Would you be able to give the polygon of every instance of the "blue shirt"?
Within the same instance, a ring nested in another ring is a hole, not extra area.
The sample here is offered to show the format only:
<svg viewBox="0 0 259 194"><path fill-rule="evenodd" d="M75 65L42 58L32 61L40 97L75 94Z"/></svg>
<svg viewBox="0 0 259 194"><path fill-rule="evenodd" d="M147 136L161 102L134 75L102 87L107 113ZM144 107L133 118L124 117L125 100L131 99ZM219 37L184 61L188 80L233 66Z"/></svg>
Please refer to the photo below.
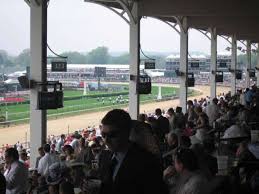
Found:
<svg viewBox="0 0 259 194"><path fill-rule="evenodd" d="M252 90L249 90L249 91L245 93L245 101L249 103L252 102L252 97L253 99L254 94Z"/></svg>

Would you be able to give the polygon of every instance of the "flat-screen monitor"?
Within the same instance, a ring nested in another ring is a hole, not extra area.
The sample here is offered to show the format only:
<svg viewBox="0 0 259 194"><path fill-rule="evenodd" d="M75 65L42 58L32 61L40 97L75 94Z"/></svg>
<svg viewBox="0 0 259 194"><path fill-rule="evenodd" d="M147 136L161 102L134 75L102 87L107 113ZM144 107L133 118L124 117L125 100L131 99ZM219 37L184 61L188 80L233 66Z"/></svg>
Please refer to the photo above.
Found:
<svg viewBox="0 0 259 194"><path fill-rule="evenodd" d="M145 61L144 65L145 67L145 69L155 69L155 61Z"/></svg>
<svg viewBox="0 0 259 194"><path fill-rule="evenodd" d="M52 61L51 64L51 71L54 72L66 72L67 70L67 62L65 61Z"/></svg>

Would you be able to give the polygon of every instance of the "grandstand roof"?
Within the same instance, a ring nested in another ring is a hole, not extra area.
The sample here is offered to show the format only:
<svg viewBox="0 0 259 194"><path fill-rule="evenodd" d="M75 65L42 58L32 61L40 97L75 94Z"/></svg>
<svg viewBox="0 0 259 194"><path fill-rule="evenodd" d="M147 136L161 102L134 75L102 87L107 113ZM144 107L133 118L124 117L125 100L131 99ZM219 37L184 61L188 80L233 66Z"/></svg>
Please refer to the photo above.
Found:
<svg viewBox="0 0 259 194"><path fill-rule="evenodd" d="M178 17L187 16L188 18L188 23L189 27L205 30L211 27L216 27L218 35L225 35L229 36L235 34L239 40L250 40L253 42L259 42L259 14L258 9L259 5L259 1L255 0L218 0L214 1L202 0L184 0L186 1L178 0L140 0L140 14L143 16L148 16L157 17L164 20L169 21L176 23L174 16L180 16ZM99 3L116 8L121 9L123 5L117 0L84 0L87 1L94 2L95 1Z"/></svg>

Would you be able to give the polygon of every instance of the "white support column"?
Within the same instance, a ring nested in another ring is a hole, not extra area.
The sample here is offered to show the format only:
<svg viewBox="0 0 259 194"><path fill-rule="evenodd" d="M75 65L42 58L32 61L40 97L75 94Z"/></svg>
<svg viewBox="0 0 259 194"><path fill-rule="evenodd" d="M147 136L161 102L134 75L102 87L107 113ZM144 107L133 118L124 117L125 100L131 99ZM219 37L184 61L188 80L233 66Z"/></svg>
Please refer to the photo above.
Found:
<svg viewBox="0 0 259 194"><path fill-rule="evenodd" d="M84 83L84 89L83 94L84 96L87 95L87 82L86 81L82 82Z"/></svg>
<svg viewBox="0 0 259 194"><path fill-rule="evenodd" d="M257 87L259 87L259 42L257 45L257 53L256 51L257 59L257 63L256 65L257 69L256 67L257 71L256 69L257 73Z"/></svg>
<svg viewBox="0 0 259 194"><path fill-rule="evenodd" d="M236 77L235 73L237 64L237 40L235 35L233 35L232 38L231 59L231 68L233 71L231 73L231 95L235 95L236 93Z"/></svg>
<svg viewBox="0 0 259 194"><path fill-rule="evenodd" d="M163 87L159 86L158 87L158 93L157 100L161 100L162 99L162 95L161 88Z"/></svg>
<svg viewBox="0 0 259 194"><path fill-rule="evenodd" d="M211 99L215 98L216 96L216 80L217 62L217 35L216 28L212 28L210 29L211 37L211 66L210 71L211 69L210 80L210 95Z"/></svg>
<svg viewBox="0 0 259 194"><path fill-rule="evenodd" d="M140 25L139 6L138 8L139 4L136 0L136 2L134 2L133 7L131 11L135 21L130 21L130 75L134 76L136 78L139 76L139 70L140 56L139 52L140 48ZM137 119L139 112L139 95L136 91L137 87L137 79L132 79L131 78L129 85L129 113L132 119Z"/></svg>
<svg viewBox="0 0 259 194"><path fill-rule="evenodd" d="M187 92L188 88L187 84L188 72L188 28L187 19L188 18L184 17L181 22L180 42L180 72L183 72L184 74L184 75L180 77L180 106L182 107L183 113L186 113L187 109Z"/></svg>
<svg viewBox="0 0 259 194"><path fill-rule="evenodd" d="M246 48L247 52L247 59L246 74L246 88L250 88L250 77L248 69L251 69L251 43L248 39L247 42L247 50Z"/></svg>
<svg viewBox="0 0 259 194"><path fill-rule="evenodd" d="M30 25L31 23L30 32L30 48L31 56L30 79L39 82L46 81L47 79L47 18L47 1L41 0L31 4L30 7ZM42 146L46 142L47 126L46 111L36 110L37 107L38 91L35 87L30 90L30 162L32 167L34 167L36 163L36 158L38 155L38 147Z"/></svg>

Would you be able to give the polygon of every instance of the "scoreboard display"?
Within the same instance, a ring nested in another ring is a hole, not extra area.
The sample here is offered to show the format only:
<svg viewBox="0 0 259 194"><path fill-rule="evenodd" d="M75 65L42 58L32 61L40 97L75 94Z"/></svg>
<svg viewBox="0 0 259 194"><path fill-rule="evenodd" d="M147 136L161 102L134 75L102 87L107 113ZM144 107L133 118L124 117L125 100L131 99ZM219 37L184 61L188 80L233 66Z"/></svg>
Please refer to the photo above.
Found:
<svg viewBox="0 0 259 194"><path fill-rule="evenodd" d="M51 64L51 71L54 72L66 72L67 70L67 62L65 61L52 61Z"/></svg>
<svg viewBox="0 0 259 194"><path fill-rule="evenodd" d="M106 77L106 67L95 67L94 73L94 77Z"/></svg>
<svg viewBox="0 0 259 194"><path fill-rule="evenodd" d="M196 62L191 62L190 64L192 68L199 68L199 62L198 61Z"/></svg>

